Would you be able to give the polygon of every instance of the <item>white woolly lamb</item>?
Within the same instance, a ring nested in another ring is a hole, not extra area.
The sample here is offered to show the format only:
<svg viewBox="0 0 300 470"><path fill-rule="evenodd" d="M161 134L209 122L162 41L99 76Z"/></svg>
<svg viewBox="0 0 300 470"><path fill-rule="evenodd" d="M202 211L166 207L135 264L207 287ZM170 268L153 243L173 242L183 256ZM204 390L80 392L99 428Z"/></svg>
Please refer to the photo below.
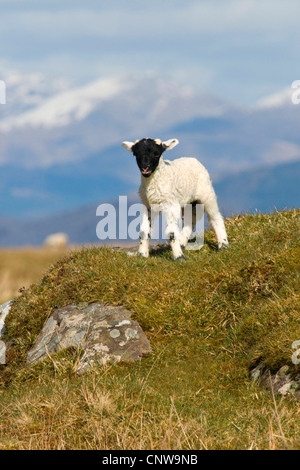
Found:
<svg viewBox="0 0 300 470"><path fill-rule="evenodd" d="M180 158L173 161L164 160L162 155L165 150L170 150L180 142L176 138L163 142L158 139L142 139L135 142L122 142L123 147L135 155L141 174L141 184L139 192L145 208L142 217L140 236L139 254L145 257L149 257L150 220L149 213L152 204L158 205L160 210L166 215L166 235L171 244L174 260L184 259L182 247L185 247L196 223L195 211L193 211L193 220L180 231L179 226L182 208L187 204L203 204L211 226L215 233L219 250L228 246L227 236L223 218L218 208L217 199L208 172L202 164L195 158Z"/></svg>

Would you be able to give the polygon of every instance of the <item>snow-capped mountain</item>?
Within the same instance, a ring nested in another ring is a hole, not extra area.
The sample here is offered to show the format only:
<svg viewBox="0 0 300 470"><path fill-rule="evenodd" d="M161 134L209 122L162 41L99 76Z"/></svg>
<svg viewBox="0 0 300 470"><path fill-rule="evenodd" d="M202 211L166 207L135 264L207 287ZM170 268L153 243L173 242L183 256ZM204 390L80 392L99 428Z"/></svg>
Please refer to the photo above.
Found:
<svg viewBox="0 0 300 470"><path fill-rule="evenodd" d="M101 107L102 103L111 99L115 96L130 89L130 86L123 81L114 78L110 79L102 79L85 86L77 87L58 92L49 97L42 98L41 94L36 93L32 96L31 89L35 85L34 78L30 84L31 86L24 89L20 86L16 91L14 101L23 90L23 97L24 103L31 105L35 103L35 107L31 106L29 110L13 115L0 122L0 131L7 132L28 127L37 128L54 129L69 125L75 122L83 120L96 109ZM40 84L37 76L36 85Z"/></svg>
<svg viewBox="0 0 300 470"><path fill-rule="evenodd" d="M221 116L228 105L218 98L197 93L166 80L150 76L142 77L133 77L100 79L88 85L66 88L61 91L49 93L49 96L43 95L43 90L37 91L34 99L39 102L36 106L28 105L30 93L28 89L32 90L34 78L24 91L24 110L22 111L22 99L20 95L20 87L11 87L7 84L7 103L17 103L16 93L19 100L19 107L16 113L16 108L11 105L11 112L4 115L0 120L0 134L2 138L1 159L2 164L8 162L27 167L42 167L84 160L90 153L102 150L109 146L119 144L121 139L149 136L155 132L160 134L164 129L196 116Z"/></svg>
<svg viewBox="0 0 300 470"><path fill-rule="evenodd" d="M50 79L43 75L38 73L24 74L17 71L9 71L1 75L1 79L5 82L7 90L7 98L6 105L1 107L0 111L1 121L2 123L6 117L17 117L25 112L36 108L43 104L48 99L67 90L72 86L69 80L62 78Z"/></svg>
<svg viewBox="0 0 300 470"><path fill-rule="evenodd" d="M217 97L197 92L166 79L150 75L140 76L101 78L89 84L79 85L58 79L51 80L39 75L23 75L12 73L5 76L7 104L0 106L0 216L40 216L64 211L136 191L139 184L139 177L134 158L120 146L123 140L135 140L142 137L179 138L180 144L166 156L171 159L182 156L196 156L209 170L215 182L240 172L272 167L300 160L300 108L287 99L285 91L279 94L281 98L271 98L250 109L244 109Z"/></svg>
<svg viewBox="0 0 300 470"><path fill-rule="evenodd" d="M8 97L6 111L7 118L1 119L0 126L0 131L7 132L28 126L35 128L41 127L52 129L69 125L73 122L84 120L93 112L100 109L105 102L112 103L116 100L135 108L139 108L147 103L147 111L146 116L149 121L158 118L169 106L174 99L179 99L178 106L182 101L191 106L191 99L201 100L201 108L197 110L197 115L203 115L210 116L222 114L224 106L220 99L202 94L197 94L191 89L179 86L172 82L149 75L142 78L137 76L125 77L111 77L101 78L91 83L80 86L74 86L63 80L47 81L45 77L37 74L25 76L18 74L11 73L3 78L7 86L7 93ZM189 109L185 109L181 120L195 114L195 107L193 106ZM18 110L15 104L19 105Z"/></svg>

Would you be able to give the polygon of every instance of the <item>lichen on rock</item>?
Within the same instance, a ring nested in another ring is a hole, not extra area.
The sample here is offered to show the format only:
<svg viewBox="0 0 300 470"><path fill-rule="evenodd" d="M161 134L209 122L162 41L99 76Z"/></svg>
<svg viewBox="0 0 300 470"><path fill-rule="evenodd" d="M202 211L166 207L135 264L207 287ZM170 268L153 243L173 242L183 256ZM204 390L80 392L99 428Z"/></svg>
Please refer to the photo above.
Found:
<svg viewBox="0 0 300 470"><path fill-rule="evenodd" d="M262 364L260 364L250 371L251 379L264 387L272 391L277 394L284 396L293 394L295 398L300 399L300 376L292 378L290 371L290 367L287 365L282 366L278 371L272 373L269 369Z"/></svg>
<svg viewBox="0 0 300 470"><path fill-rule="evenodd" d="M69 305L55 310L44 326L34 345L30 350L27 356L27 363L32 364L40 361L49 355L66 348L73 347L84 351L77 368L78 374L87 371L94 365L102 365L108 362L130 361L130 362L139 360L146 354L151 352L150 342L140 326L136 321L131 319L131 312L122 307L116 307L97 303L86 306Z"/></svg>

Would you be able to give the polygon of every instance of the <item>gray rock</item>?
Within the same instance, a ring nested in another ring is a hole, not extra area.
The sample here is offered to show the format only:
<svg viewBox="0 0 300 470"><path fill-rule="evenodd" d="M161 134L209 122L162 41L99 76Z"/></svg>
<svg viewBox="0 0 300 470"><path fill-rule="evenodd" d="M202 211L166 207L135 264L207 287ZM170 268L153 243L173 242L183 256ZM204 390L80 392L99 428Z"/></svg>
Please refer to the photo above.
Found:
<svg viewBox="0 0 300 470"><path fill-rule="evenodd" d="M11 300L1 305L0 306L0 339L4 333L6 329L5 324L5 319L9 312L10 311L13 300Z"/></svg>
<svg viewBox="0 0 300 470"><path fill-rule="evenodd" d="M283 385L278 389L278 393L285 396L286 395L289 393L292 387L293 383L294 382L291 381L284 383L284 385Z"/></svg>
<svg viewBox="0 0 300 470"><path fill-rule="evenodd" d="M142 356L151 352L150 342L138 323L131 319L131 312L122 307L116 307L95 303L94 304L70 305L55 310L44 326L39 336L26 357L29 364L35 363L45 358L49 355L69 347L73 347L84 351L77 368L78 374L87 371L95 364L103 365L108 362L131 361L141 360Z"/></svg>
<svg viewBox="0 0 300 470"><path fill-rule="evenodd" d="M5 323L5 319L9 312L10 311L13 300L11 300L1 305L0 306L0 339L4 333L6 329ZM2 365L6 364L6 347L5 343L1 340L0 341L0 364Z"/></svg>
<svg viewBox="0 0 300 470"><path fill-rule="evenodd" d="M263 371L263 366L259 365L250 372L251 377L254 382L259 381L260 378Z"/></svg>
<svg viewBox="0 0 300 470"><path fill-rule="evenodd" d="M5 343L1 340L0 341L0 364L2 365L6 364L6 347Z"/></svg>
<svg viewBox="0 0 300 470"><path fill-rule="evenodd" d="M266 367L262 364L259 364L258 366L250 371L250 375L253 381L254 381L271 391L277 394L284 396L292 394L298 399L300 399L300 377L298 374L293 381L291 377L290 372L290 367L287 365L282 366L277 372L273 373Z"/></svg>

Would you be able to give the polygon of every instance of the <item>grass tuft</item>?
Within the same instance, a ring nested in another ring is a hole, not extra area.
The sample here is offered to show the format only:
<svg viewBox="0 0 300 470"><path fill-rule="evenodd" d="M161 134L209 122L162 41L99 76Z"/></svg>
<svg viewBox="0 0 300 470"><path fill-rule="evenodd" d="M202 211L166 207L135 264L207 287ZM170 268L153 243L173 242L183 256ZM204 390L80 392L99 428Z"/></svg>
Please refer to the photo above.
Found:
<svg viewBox="0 0 300 470"><path fill-rule="evenodd" d="M299 262L300 258L299 229L299 210L263 214L237 216L226 220L231 249L216 252L213 232L207 232L205 245L199 252L186 252L187 263L173 263L169 249L156 250L149 259L134 257L106 248L84 248L69 254L52 266L39 282L30 286L19 295L7 319L8 331L5 340L11 344L8 353L9 364L0 371L0 440L2 448L121 449L278 449L299 448L299 403L291 396L281 401L249 380L249 369L260 361L273 372L288 364L293 374L300 374L299 366L292 363L292 343L300 338ZM74 371L79 352L70 350L62 352L35 366L26 367L24 363L26 355L47 319L55 308L71 304L98 302L124 306L132 311L152 342L153 354L138 364L117 364L77 377Z"/></svg>

